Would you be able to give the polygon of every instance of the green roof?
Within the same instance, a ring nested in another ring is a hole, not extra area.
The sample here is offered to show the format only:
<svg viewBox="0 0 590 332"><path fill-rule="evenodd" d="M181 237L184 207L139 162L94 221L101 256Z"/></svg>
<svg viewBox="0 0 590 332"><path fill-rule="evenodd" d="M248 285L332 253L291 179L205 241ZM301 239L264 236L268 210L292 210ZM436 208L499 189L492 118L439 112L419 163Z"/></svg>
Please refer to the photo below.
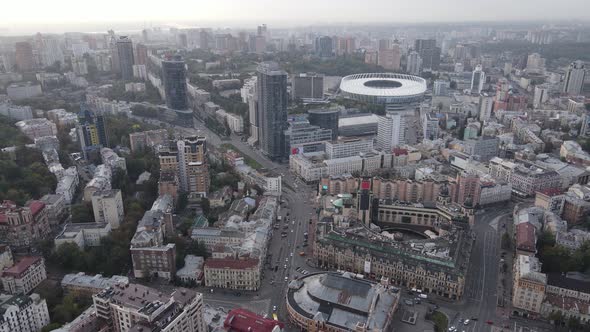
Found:
<svg viewBox="0 0 590 332"><path fill-rule="evenodd" d="M201 228L208 227L209 225L208 220L203 214L196 216L193 223L193 227L196 228Z"/></svg>

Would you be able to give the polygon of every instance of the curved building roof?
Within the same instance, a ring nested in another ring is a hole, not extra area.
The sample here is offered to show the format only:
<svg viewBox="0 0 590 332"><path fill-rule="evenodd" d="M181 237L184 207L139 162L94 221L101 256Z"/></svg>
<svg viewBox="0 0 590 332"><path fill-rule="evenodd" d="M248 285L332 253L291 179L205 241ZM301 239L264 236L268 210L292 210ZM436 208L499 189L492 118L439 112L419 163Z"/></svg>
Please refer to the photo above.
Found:
<svg viewBox="0 0 590 332"><path fill-rule="evenodd" d="M420 77L410 75L394 73L366 73L350 75L342 78L340 85L340 89L343 95L355 99L375 103L412 103L422 98L427 89L426 81Z"/></svg>

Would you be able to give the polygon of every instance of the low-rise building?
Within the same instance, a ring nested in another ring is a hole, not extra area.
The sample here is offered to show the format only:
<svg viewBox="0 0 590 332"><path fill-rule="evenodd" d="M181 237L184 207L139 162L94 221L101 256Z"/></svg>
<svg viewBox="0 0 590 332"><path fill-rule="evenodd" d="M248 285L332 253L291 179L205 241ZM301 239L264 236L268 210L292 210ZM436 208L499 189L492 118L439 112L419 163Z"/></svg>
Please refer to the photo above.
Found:
<svg viewBox="0 0 590 332"><path fill-rule="evenodd" d="M111 225L108 223L103 223L91 222L89 223L70 223L65 225L62 231L58 234L54 240L54 243L56 248L66 243L73 243L82 249L89 247L101 246L101 240L110 234L111 230Z"/></svg>
<svg viewBox="0 0 590 332"><path fill-rule="evenodd" d="M0 271L2 271L6 268L10 267L14 265L14 261L11 248L7 245L3 244L4 245L0 245Z"/></svg>
<svg viewBox="0 0 590 332"><path fill-rule="evenodd" d="M44 280L47 278L44 259L40 257L27 256L22 259L11 267L6 269L2 273L2 280L3 290L11 294L28 294Z"/></svg>
<svg viewBox="0 0 590 332"><path fill-rule="evenodd" d="M164 245L144 247L131 247L130 249L133 266L133 270L135 278L146 278L152 276L168 280L172 280L176 273L176 245L171 243L170 244Z"/></svg>
<svg viewBox="0 0 590 332"><path fill-rule="evenodd" d="M13 83L6 87L6 92L8 96L11 100L18 100L36 97L42 95L42 89L40 84L35 84L31 82L25 82L23 83Z"/></svg>
<svg viewBox="0 0 590 332"><path fill-rule="evenodd" d="M399 305L399 294L392 291L387 283L381 284L361 279L356 279L349 273L342 274L332 272L311 274L291 281L287 292L287 311L292 322L300 329L311 331L332 331L336 332L355 331L376 331L383 332L393 330L393 317Z"/></svg>
<svg viewBox="0 0 590 332"><path fill-rule="evenodd" d="M108 278L98 274L93 276L87 275L83 272L80 272L75 274L67 274L62 278L61 287L67 292L82 295L86 295L91 296L100 292L110 287L120 284L124 285L129 284L129 279L124 276L114 275Z"/></svg>
<svg viewBox="0 0 590 332"><path fill-rule="evenodd" d="M47 211L43 202L39 201L30 201L27 206L22 207L18 206L14 202L6 200L0 204L0 241L14 247L21 248L28 247L36 241L43 239L50 233Z"/></svg>
<svg viewBox="0 0 590 332"><path fill-rule="evenodd" d="M202 285L204 274L203 272L204 258L202 257L191 255L186 255L184 261L185 263L183 267L177 271L176 275L179 280L186 284Z"/></svg>
<svg viewBox="0 0 590 332"><path fill-rule="evenodd" d="M21 132L32 140L42 137L47 136L56 136L58 135L56 124L44 118L34 118L36 119L23 120L16 123L15 125Z"/></svg>
<svg viewBox="0 0 590 332"><path fill-rule="evenodd" d="M204 267L205 283L205 287L217 287L244 290L258 290L260 286L260 274L259 259L248 259L220 258L212 258L205 261Z"/></svg>
<svg viewBox="0 0 590 332"><path fill-rule="evenodd" d="M566 161L573 164L583 166L590 166L590 154L584 151L580 145L575 141L564 141L560 149L560 157L565 158Z"/></svg>
<svg viewBox="0 0 590 332"><path fill-rule="evenodd" d="M547 276L541 272L541 264L537 258L526 255L518 254L514 262L514 273L512 305L517 310L522 310L525 312L540 313L542 304L545 294L545 290L547 286Z"/></svg>
<svg viewBox="0 0 590 332"><path fill-rule="evenodd" d="M111 173L114 174L117 170L121 170L126 172L126 163L125 158L118 156L112 149L108 148L101 148L100 152L101 156L102 164L107 166L111 169Z"/></svg>
<svg viewBox="0 0 590 332"><path fill-rule="evenodd" d="M223 323L223 328L228 331L243 332L256 330L256 332L281 332L284 327L283 323L273 319L264 317L242 308L233 309L228 313L226 318Z"/></svg>
<svg viewBox="0 0 590 332"><path fill-rule="evenodd" d="M112 330L121 332L142 331L172 331L195 332L206 332L207 328L203 318L203 298L201 294L189 289L177 288L171 292L164 291L137 284L119 284L108 288L93 296L94 307L99 318L111 322Z"/></svg>
<svg viewBox="0 0 590 332"><path fill-rule="evenodd" d="M168 143L168 131L165 129L156 129L158 130L153 130L133 133L129 134L129 140L131 151L134 153L146 148L153 148L158 146L162 146Z"/></svg>
<svg viewBox="0 0 590 332"><path fill-rule="evenodd" d="M66 205L65 197L63 195L55 194L47 194L39 200L44 203L47 211L48 221L50 225L58 225L64 220L67 215L68 209Z"/></svg>
<svg viewBox="0 0 590 332"><path fill-rule="evenodd" d="M524 222L516 225L515 237L516 241L516 253L519 255L526 255L534 257L536 253L536 229L530 222Z"/></svg>
<svg viewBox="0 0 590 332"><path fill-rule="evenodd" d="M71 204L76 192L79 182L79 178L76 167L72 166L65 170L63 177L59 180L56 188L55 193L63 196L65 200L67 205Z"/></svg>
<svg viewBox="0 0 590 332"><path fill-rule="evenodd" d="M49 311L45 299L43 299L37 294L26 295L21 294L17 295L0 295L0 331L5 332L24 332L39 331L50 323Z"/></svg>

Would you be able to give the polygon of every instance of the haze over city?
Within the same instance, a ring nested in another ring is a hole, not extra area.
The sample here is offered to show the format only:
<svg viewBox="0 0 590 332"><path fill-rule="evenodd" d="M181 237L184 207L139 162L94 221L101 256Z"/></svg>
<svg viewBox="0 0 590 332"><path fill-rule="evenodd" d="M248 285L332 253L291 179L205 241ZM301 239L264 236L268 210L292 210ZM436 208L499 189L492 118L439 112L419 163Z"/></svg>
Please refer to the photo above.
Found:
<svg viewBox="0 0 590 332"><path fill-rule="evenodd" d="M459 332L590 332L590 25L590 0L447 0L151 1L3 0L0 9L0 332Z"/></svg>

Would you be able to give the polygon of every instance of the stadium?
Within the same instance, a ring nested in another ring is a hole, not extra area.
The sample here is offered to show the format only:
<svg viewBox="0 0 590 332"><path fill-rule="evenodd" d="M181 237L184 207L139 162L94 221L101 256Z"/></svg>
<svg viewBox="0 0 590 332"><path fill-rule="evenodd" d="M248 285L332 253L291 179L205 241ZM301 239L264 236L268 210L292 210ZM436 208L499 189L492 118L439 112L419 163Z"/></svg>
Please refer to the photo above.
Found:
<svg viewBox="0 0 590 332"><path fill-rule="evenodd" d="M399 109L417 106L422 100L427 88L426 81L422 78L410 75L393 73L361 73L347 76L341 79L340 90L341 95L347 98L373 104L386 104L388 109Z"/></svg>

